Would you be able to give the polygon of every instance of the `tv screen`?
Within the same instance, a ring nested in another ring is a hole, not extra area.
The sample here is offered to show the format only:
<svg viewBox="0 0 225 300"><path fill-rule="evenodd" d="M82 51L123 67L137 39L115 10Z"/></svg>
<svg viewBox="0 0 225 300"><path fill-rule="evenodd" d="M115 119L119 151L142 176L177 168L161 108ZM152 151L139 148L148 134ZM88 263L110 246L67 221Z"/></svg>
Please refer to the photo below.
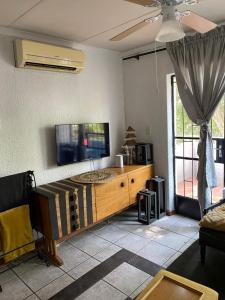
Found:
<svg viewBox="0 0 225 300"><path fill-rule="evenodd" d="M62 165L85 161L87 160L98 159L109 156L110 155L109 134L109 123L89 123L85 124L70 124L56 125L56 133L57 155L57 165Z"/></svg>

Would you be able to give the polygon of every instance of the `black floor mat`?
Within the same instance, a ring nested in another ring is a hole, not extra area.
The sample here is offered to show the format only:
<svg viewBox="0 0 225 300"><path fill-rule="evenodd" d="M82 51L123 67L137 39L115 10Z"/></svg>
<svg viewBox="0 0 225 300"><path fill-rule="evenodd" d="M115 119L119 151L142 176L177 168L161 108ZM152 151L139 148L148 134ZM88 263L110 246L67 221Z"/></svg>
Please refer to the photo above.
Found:
<svg viewBox="0 0 225 300"><path fill-rule="evenodd" d="M200 258L200 254L198 241L196 241L177 259L167 268L167 270L187 278L209 287L213 289L219 293L219 300L225 300L225 253L209 247L207 247L206 254L206 261L205 265L201 265Z"/></svg>

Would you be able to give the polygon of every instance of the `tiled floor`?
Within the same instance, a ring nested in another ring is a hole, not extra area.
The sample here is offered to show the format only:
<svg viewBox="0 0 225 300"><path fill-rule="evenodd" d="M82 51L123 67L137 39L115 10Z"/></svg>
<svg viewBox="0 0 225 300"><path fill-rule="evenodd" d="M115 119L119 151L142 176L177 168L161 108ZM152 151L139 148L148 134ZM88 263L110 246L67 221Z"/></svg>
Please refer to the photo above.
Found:
<svg viewBox="0 0 225 300"><path fill-rule="evenodd" d="M22 300L49 299L67 286L79 279L79 278L117 253L123 248L159 265L163 267L167 267L198 238L198 222L181 216L174 215L170 217L165 217L148 226L134 221L112 219L109 224L105 223L101 224L78 236L74 237L60 245L59 252L64 261L64 265L60 268L53 266L48 267L36 257L30 258L24 261L11 269L0 274L0 283L4 291L0 295L0 300ZM127 297L134 298L150 281L152 276L128 263L124 262L76 298L80 300L97 299L127 299Z"/></svg>

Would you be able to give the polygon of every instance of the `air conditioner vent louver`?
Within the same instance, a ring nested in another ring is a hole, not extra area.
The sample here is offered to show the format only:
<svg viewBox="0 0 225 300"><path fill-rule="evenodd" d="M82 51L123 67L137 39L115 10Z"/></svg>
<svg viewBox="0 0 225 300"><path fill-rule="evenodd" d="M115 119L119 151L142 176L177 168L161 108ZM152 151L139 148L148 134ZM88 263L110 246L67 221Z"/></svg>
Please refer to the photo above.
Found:
<svg viewBox="0 0 225 300"><path fill-rule="evenodd" d="M80 73L84 66L84 54L82 51L69 48L63 47L47 44L26 40L15 40L15 47L16 67L23 68L30 68L42 70L57 71L61 72Z"/></svg>
<svg viewBox="0 0 225 300"><path fill-rule="evenodd" d="M72 71L76 71L76 68L72 67L65 66L61 66L46 64L36 63L30 62L26 62L25 64L25 68L26 66L33 67L31 66L39 68L54 69L68 70Z"/></svg>

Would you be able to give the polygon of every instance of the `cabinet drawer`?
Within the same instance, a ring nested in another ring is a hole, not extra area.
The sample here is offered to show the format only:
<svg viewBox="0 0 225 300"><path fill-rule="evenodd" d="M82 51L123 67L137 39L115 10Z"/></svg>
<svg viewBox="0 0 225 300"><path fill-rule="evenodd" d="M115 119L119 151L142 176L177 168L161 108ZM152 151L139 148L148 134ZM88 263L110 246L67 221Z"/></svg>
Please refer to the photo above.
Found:
<svg viewBox="0 0 225 300"><path fill-rule="evenodd" d="M98 221L107 217L119 211L128 206L129 206L129 198L128 179L127 175L124 175L114 179L110 182L103 184L96 184L95 187L96 206L97 214L97 221Z"/></svg>
<svg viewBox="0 0 225 300"><path fill-rule="evenodd" d="M138 192L142 189L146 188L146 181L152 177L153 177L153 167L151 166L146 166L145 168L138 170L135 171L129 174L128 173L129 189L129 198L130 204L134 204L136 201L136 197Z"/></svg>

